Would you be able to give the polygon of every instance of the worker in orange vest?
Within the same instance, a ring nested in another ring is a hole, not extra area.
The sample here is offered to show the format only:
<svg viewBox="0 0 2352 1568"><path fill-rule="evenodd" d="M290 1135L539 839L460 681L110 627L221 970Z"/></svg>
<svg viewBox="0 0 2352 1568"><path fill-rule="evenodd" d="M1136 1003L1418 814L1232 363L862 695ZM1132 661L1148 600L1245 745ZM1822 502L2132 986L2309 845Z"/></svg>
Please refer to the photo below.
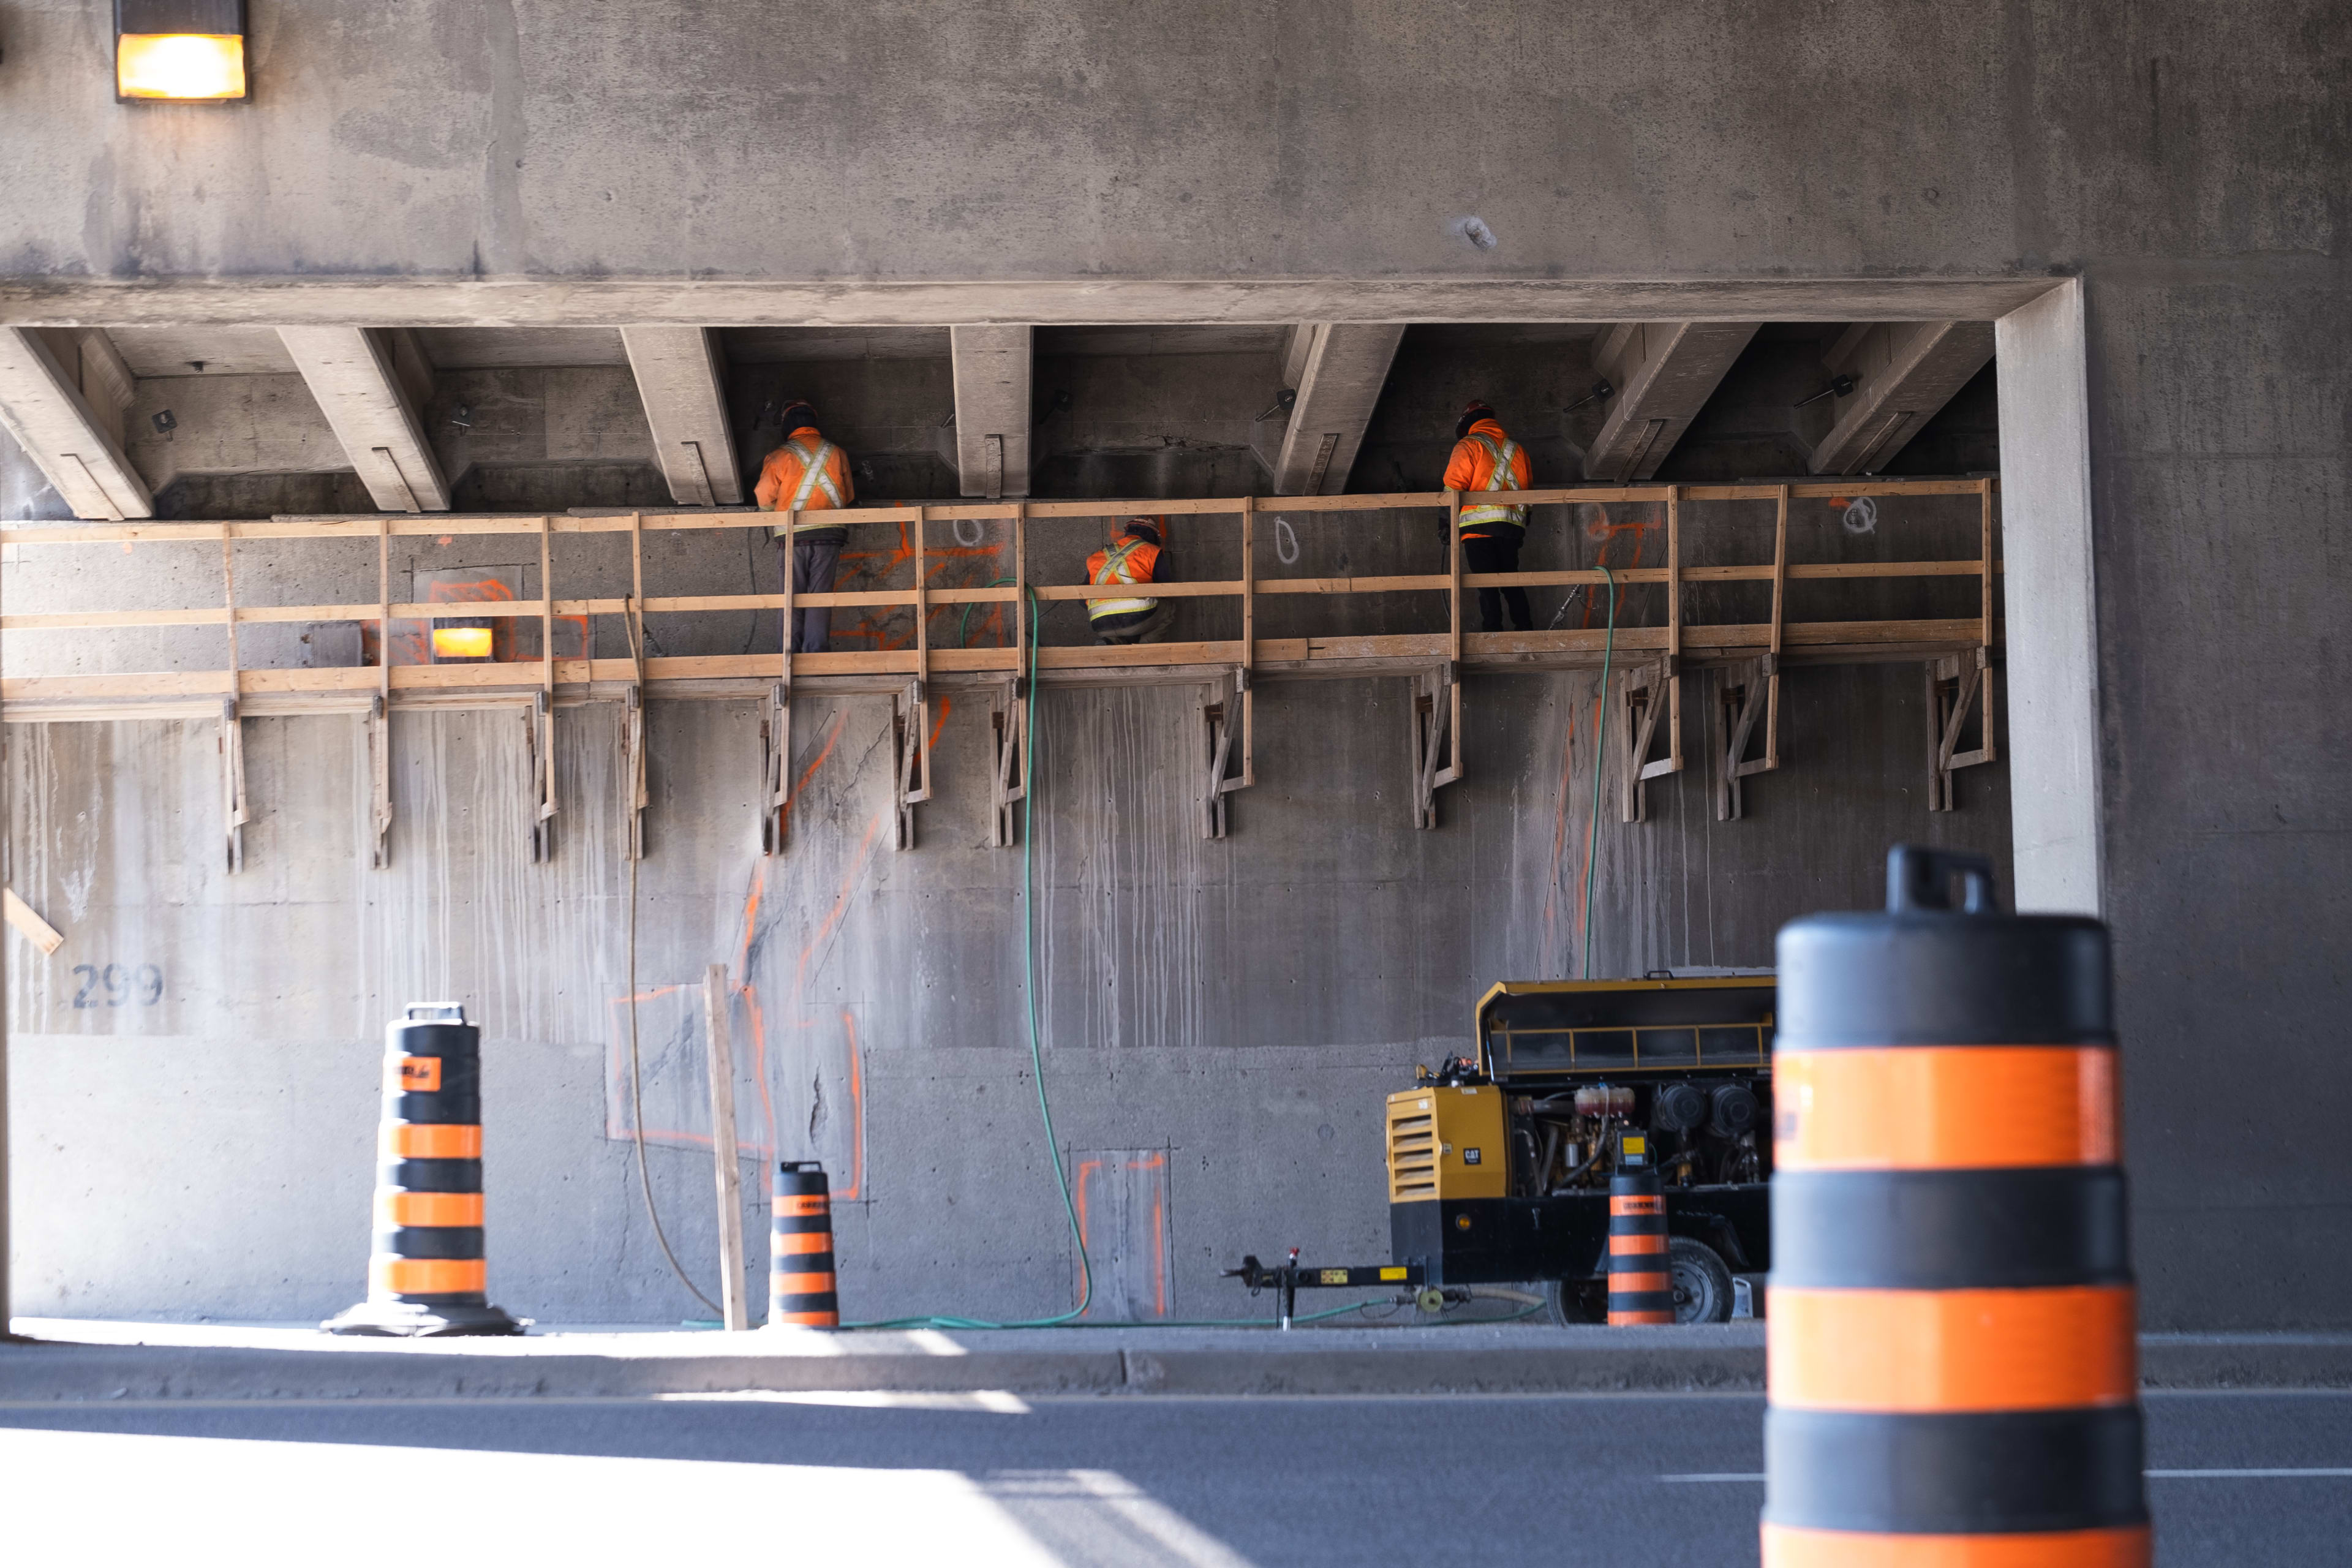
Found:
<svg viewBox="0 0 2352 1568"><path fill-rule="evenodd" d="M1134 587L1171 580L1171 563L1162 546L1160 528L1151 518L1129 519L1118 537L1088 558L1088 584L1097 586ZM1098 642L1108 646L1164 641L1173 622L1173 603L1130 594L1126 596L1087 599L1089 618Z"/></svg>
<svg viewBox="0 0 2352 1568"><path fill-rule="evenodd" d="M1516 572L1525 532L1526 507L1475 503L1475 492L1523 490L1531 487L1531 469L1526 450L1507 436L1486 401L1472 400L1457 422L1456 441L1444 474L1444 488L1463 493L1459 526L1465 567L1475 574ZM1515 586L1502 589L1482 588L1476 591L1483 632L1503 631L1502 610L1507 604L1516 629L1532 629L1531 611L1525 589Z"/></svg>
<svg viewBox="0 0 2352 1568"><path fill-rule="evenodd" d="M846 508L856 497L846 453L820 435L813 405L794 399L782 409L783 443L766 457L754 495L761 510L807 513ZM847 527L801 517L789 529L780 523L771 532L781 552L787 552L793 595L832 591ZM830 606L794 607L789 652L824 652L829 637Z"/></svg>

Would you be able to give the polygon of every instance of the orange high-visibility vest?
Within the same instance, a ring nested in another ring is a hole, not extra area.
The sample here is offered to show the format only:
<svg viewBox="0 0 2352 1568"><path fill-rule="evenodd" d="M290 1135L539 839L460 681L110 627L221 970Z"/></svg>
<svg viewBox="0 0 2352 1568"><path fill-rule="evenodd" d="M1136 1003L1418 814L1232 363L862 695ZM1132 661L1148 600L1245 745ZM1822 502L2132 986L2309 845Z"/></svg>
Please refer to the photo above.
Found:
<svg viewBox="0 0 2352 1568"><path fill-rule="evenodd" d="M1160 548L1131 534L1123 534L1107 549L1095 552L1088 560L1089 581L1094 586L1131 585L1151 583ZM1149 612L1158 607L1158 599L1129 597L1087 600L1090 620L1110 616Z"/></svg>
<svg viewBox="0 0 2352 1568"><path fill-rule="evenodd" d="M1525 451L1507 436L1497 422L1488 418L1474 424L1469 434L1455 446L1444 479L1446 489L1466 492L1504 491L1529 489L1532 472ZM1500 524L1525 528L1526 508L1519 506L1465 505L1459 519L1464 531Z"/></svg>
<svg viewBox="0 0 2352 1568"><path fill-rule="evenodd" d="M844 508L855 498L845 454L809 426L793 430L787 440L767 457L754 494L761 510L803 512ZM792 531L839 526L835 523L803 519ZM780 526L771 531L775 537L782 538L787 530Z"/></svg>

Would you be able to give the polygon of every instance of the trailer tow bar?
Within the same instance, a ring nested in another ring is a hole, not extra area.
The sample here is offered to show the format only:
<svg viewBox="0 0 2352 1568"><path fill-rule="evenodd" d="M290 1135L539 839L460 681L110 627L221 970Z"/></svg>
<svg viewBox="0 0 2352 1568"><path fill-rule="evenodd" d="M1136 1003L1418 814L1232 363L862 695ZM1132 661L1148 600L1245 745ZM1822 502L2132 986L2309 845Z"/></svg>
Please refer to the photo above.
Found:
<svg viewBox="0 0 2352 1568"><path fill-rule="evenodd" d="M1426 1308L1429 1304L1422 1299L1435 1292L1422 1289L1426 1273L1422 1264L1307 1268L1298 1264L1299 1248L1292 1247L1284 1263L1269 1268L1253 1255L1245 1256L1240 1268L1223 1271L1223 1277L1239 1279L1254 1296L1267 1287L1276 1290L1278 1328L1286 1331L1294 1326L1297 1291L1303 1288L1361 1288L1400 1284L1416 1292L1413 1300Z"/></svg>

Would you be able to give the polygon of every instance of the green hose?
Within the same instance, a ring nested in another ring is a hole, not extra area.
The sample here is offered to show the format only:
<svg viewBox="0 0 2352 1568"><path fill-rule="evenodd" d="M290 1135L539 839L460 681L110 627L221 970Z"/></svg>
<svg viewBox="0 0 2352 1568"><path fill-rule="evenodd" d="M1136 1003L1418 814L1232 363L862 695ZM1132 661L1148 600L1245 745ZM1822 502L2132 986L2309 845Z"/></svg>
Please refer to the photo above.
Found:
<svg viewBox="0 0 2352 1568"><path fill-rule="evenodd" d="M1594 752L1592 811L1588 843L1588 865L1583 903L1583 943L1582 979L1591 979L1591 910L1598 825L1601 814L1602 784L1602 758L1605 748L1608 706L1608 684L1613 652L1615 596L1613 577L1604 562L1596 562L1610 588L1603 668L1600 684L1601 716L1597 731Z"/></svg>
<svg viewBox="0 0 2352 1568"><path fill-rule="evenodd" d="M1036 734L1035 711L1037 647L1042 612L1033 588L1027 594L1032 621L1024 703L1023 757L1023 890L1024 986L1033 1073L1048 1153L1054 1166L1070 1234L1081 1264L1082 1286L1078 1302L1067 1311L1045 1318L1001 1321L948 1315L930 1315L843 1324L845 1330L928 1329L965 1331L1032 1329L1062 1326L1105 1327L1273 1327L1265 1319L1074 1322L1087 1311L1092 1299L1091 1266L1054 1127L1044 1076L1034 955L1034 807L1038 787L1034 765ZM1319 1321L1392 1302L1378 1299L1292 1318L1293 1324ZM1515 1321L1541 1309L1530 1308L1511 1317L1479 1321L1490 1322Z"/></svg>
<svg viewBox="0 0 2352 1568"><path fill-rule="evenodd" d="M1091 1300L1091 1266L1054 1127L1044 1076L1034 954L1034 811L1038 779L1034 770L1037 643L1042 613L1033 588L1027 594L1032 621L1025 688L1023 751L1023 889L1024 991L1033 1073L1048 1154L1054 1168L1069 1230L1081 1264L1082 1286L1077 1304L1062 1314L1030 1320L998 1321L945 1315L927 1316L842 1325L846 1328L1021 1329L1062 1326L1085 1313Z"/></svg>

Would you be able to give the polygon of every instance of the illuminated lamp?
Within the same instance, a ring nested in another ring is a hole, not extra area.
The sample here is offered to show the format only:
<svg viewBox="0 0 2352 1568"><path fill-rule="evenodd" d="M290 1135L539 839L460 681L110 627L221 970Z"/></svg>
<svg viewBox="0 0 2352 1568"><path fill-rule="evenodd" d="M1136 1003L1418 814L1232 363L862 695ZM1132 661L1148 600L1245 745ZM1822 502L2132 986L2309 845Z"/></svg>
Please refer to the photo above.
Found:
<svg viewBox="0 0 2352 1568"><path fill-rule="evenodd" d="M434 663L488 661L493 658L495 627L487 620L466 623L435 625L430 634Z"/></svg>
<svg viewBox="0 0 2352 1568"><path fill-rule="evenodd" d="M117 101L228 102L247 100L245 0L115 0Z"/></svg>

